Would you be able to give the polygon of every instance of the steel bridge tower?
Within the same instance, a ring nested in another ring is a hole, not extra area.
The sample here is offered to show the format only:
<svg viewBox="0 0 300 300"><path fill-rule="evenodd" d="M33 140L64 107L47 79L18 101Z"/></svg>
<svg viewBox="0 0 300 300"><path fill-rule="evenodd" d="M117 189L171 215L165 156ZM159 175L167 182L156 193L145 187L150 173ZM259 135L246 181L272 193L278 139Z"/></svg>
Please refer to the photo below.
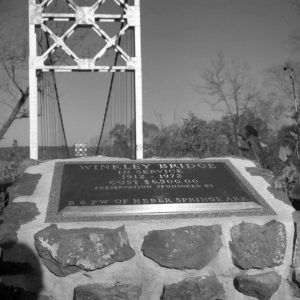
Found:
<svg viewBox="0 0 300 300"><path fill-rule="evenodd" d="M54 1L52 0L29 0L29 101L30 123L30 158L35 159L39 158L38 147L39 143L38 138L38 76L39 72L74 72L78 71L95 72L134 72L135 114L135 143L136 159L143 159L143 147L142 84L141 39L140 10L140 0L131 0L132 5L129 5L127 0L111 0L123 9L123 14L105 14L97 13L98 8L108 0L96 0L92 6L80 6L76 4L74 0L58 0L65 2L71 9L71 13L50 13L45 11L48 6ZM66 41L80 26L90 26L98 36L105 41L105 45L93 58L83 58L76 55ZM113 49L125 61L125 65L117 65L109 66L96 64L97 60L104 56L109 49ZM118 42L129 28L134 29L134 55L130 55L124 51ZM75 61L75 65L59 64L49 64L49 58L57 48L61 49L70 57ZM42 54L38 54L37 28L38 28L48 36L51 41L49 48ZM47 21L58 22L73 22L72 26L67 29L61 36L56 34L46 25ZM108 24L119 23L123 24L118 34L111 36L101 27L101 21Z"/></svg>

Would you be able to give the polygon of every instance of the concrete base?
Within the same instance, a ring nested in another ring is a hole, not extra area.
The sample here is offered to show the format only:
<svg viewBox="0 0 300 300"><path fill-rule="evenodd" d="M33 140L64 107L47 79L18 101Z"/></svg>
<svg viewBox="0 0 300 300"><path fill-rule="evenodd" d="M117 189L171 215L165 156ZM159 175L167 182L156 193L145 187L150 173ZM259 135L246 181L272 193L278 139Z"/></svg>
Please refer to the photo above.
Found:
<svg viewBox="0 0 300 300"><path fill-rule="evenodd" d="M228 158L249 183L278 215L254 216L249 216L178 218L137 220L77 222L69 222L57 223L59 229L70 229L86 227L109 228L113 229L125 225L131 247L135 250L136 256L124 262L118 262L101 269L89 272L85 271L78 272L64 277L57 277L52 273L39 261L41 283L38 287L33 283L23 281L23 286L29 289L35 290L41 294L47 294L58 300L62 299L69 300L73 299L74 287L97 283L115 283L130 284L140 286L142 291L140 300L149 300L160 299L165 285L169 285L183 280L187 278L205 275L214 275L223 286L227 299L254 299L237 291L233 284L234 278L242 273L250 275L266 273L274 270L282 279L278 289L271 299L284 300L293 299L290 284L294 234L294 222L292 216L294 209L283 199L276 198L270 189L270 184L261 176L251 175L246 168L256 168L254 163L247 160L235 158ZM220 225L222 230L221 240L223 245L213 259L201 270L191 269L185 269L181 270L162 267L152 260L144 256L141 248L145 236L151 231L199 225L207 226ZM233 264L231 251L229 245L231 239L231 228L243 222L264 225L272 220L276 220L284 225L286 234L286 246L284 258L280 265L258 269L241 270ZM38 260L36 250L34 246L34 234L50 225L49 223L45 223L48 202L55 161L50 161L28 168L26 172L32 174L41 174L41 178L32 196L20 196L14 199L14 203L23 202L30 202L35 203L40 213L34 220L22 226L18 232L18 243L11 249L11 253L21 245L30 250L32 255L28 255L28 260ZM7 284L16 284L22 282L19 278L6 276L4 280ZM93 157L93 160L113 160L112 158L98 157ZM81 158L75 160L91 161L91 158ZM20 259L22 259L22 253L20 253Z"/></svg>

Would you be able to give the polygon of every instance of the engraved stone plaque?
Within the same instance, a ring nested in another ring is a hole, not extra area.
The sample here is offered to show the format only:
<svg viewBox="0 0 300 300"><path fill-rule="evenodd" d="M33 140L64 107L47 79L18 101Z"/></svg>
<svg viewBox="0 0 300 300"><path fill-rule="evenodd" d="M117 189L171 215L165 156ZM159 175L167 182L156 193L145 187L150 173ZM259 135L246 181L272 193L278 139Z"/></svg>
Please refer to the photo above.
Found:
<svg viewBox="0 0 300 300"><path fill-rule="evenodd" d="M208 213L217 212L260 211L270 209L266 203L259 195L235 169L228 160L181 160L171 161L164 161L80 162L57 162L52 183L47 218L57 216L64 218L118 216L167 215Z"/></svg>

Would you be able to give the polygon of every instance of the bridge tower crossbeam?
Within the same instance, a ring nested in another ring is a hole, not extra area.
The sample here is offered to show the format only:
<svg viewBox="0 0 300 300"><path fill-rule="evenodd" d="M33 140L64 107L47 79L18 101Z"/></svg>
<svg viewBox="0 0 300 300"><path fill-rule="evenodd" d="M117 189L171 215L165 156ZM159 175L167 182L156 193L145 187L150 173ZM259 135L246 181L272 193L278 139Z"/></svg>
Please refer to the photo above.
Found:
<svg viewBox="0 0 300 300"><path fill-rule="evenodd" d="M135 139L136 159L143 159L143 144L142 81L141 40L140 0L133 0L134 5L129 5L126 0L112 0L123 9L123 14L101 14L97 13L98 8L106 2L106 0L96 0L92 6L79 6L72 0L59 0L66 2L72 11L71 13L52 13L46 12L46 9L54 0L29 0L29 101L30 123L30 157L33 159L38 159L38 72L74 72L78 71L97 72L134 72L135 84L134 90L135 96ZM105 40L105 46L91 58L79 57L65 41L81 26L90 26L99 37ZM102 58L111 47L125 62L125 64L109 66L110 65L99 65L95 62ZM119 45L118 41L130 28L134 28L134 55L130 55ZM59 64L49 64L51 54L58 48L62 49L68 56L74 60L75 65ZM39 55L37 49L37 36L36 31L38 28L50 38L52 43L46 51ZM72 22L72 25L61 35L55 34L46 24L47 21L59 22L64 21ZM110 23L118 22L124 24L116 35L111 36L100 26L101 22Z"/></svg>

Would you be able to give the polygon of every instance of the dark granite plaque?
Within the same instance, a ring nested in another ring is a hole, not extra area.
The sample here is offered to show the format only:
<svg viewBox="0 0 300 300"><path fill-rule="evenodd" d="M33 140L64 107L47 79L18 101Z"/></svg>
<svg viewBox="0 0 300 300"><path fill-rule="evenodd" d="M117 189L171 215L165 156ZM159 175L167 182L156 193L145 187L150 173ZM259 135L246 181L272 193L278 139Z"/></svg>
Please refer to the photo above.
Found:
<svg viewBox="0 0 300 300"><path fill-rule="evenodd" d="M178 161L141 161L105 162L68 162L56 163L54 180L51 191L50 199L55 198L51 202L55 202L57 213L66 217L97 215L101 216L113 215L146 215L190 213L220 211L259 210L263 208L259 195L250 187L245 180L238 176L232 165L227 161L180 160Z"/></svg>

